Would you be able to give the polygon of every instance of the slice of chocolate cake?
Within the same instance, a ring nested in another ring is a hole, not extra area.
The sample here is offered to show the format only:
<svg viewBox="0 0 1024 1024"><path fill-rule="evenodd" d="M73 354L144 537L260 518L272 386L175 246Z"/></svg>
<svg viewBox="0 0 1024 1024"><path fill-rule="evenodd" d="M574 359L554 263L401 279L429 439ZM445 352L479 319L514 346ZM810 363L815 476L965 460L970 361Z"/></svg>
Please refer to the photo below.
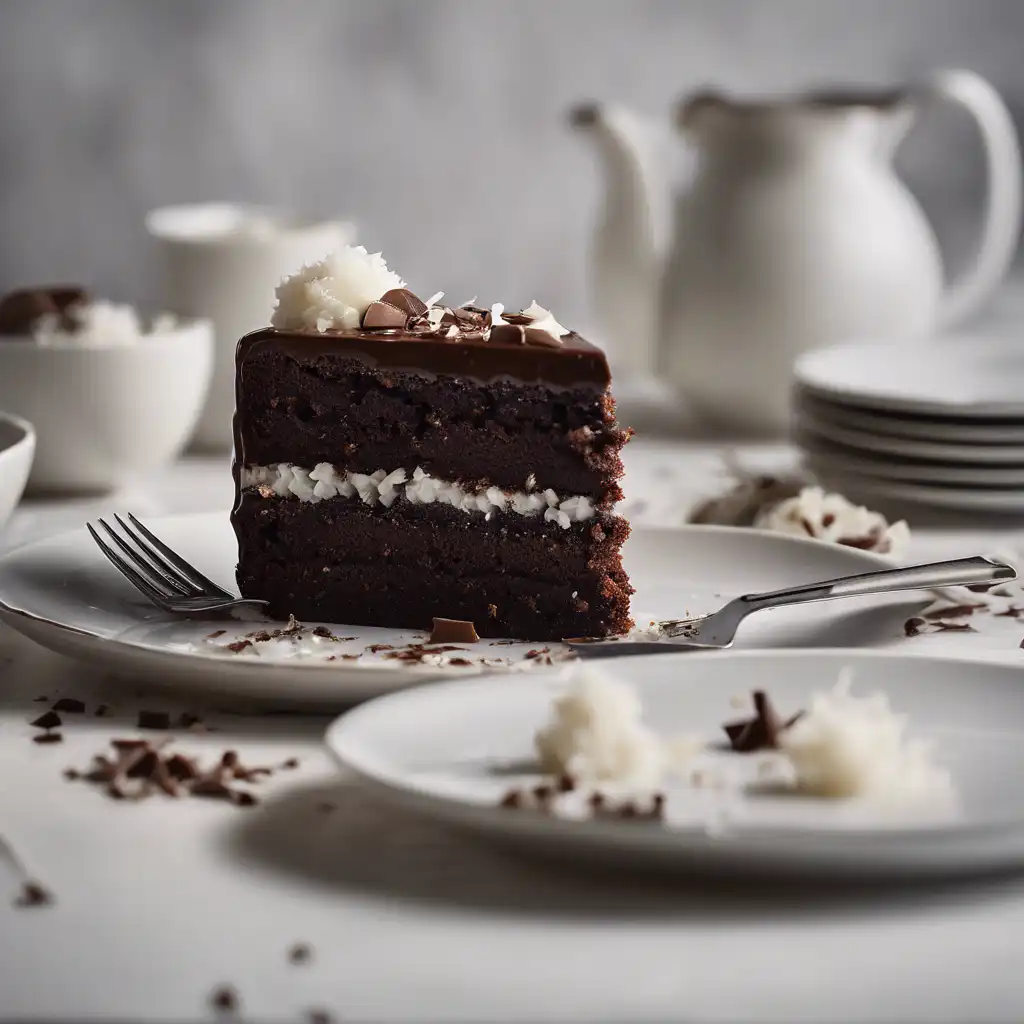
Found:
<svg viewBox="0 0 1024 1024"><path fill-rule="evenodd" d="M243 596L266 599L274 617L428 629L434 616L472 620L481 636L542 640L615 634L628 631L630 586L619 555L630 526L611 509L620 495L620 451L629 434L616 424L608 366L602 351L562 327L536 303L519 315L473 307L449 308L417 299L379 258L360 248L345 250L283 282L271 326L241 338L236 353L235 500L232 520L239 544L238 580Z"/></svg>

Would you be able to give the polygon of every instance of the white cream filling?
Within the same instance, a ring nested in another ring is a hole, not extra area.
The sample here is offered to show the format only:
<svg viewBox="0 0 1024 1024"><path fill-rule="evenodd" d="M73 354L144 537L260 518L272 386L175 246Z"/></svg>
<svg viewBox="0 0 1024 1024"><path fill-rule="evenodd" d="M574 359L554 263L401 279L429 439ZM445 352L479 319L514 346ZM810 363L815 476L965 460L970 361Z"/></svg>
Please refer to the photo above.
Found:
<svg viewBox="0 0 1024 1024"><path fill-rule="evenodd" d="M562 498L552 489L508 492L493 486L476 492L467 490L456 483L432 476L419 467L414 470L411 480L402 468L389 472L380 470L368 475L339 470L329 463L319 463L311 470L286 463L265 466L246 466L241 469L240 484L242 488L267 487L280 497L295 497L302 501L315 502L335 497L358 497L367 505L381 504L388 508L401 494L412 504L444 503L468 513L481 511L488 519L494 512L511 512L528 517L540 515L547 521L556 522L565 530L573 523L587 520L595 516L596 510L588 497L579 495Z"/></svg>

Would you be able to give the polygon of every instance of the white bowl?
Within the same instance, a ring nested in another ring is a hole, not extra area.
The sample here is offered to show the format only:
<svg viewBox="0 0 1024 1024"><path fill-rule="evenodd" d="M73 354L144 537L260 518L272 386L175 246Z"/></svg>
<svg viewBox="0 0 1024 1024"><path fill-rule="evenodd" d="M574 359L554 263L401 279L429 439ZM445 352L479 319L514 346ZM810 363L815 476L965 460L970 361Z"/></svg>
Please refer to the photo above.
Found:
<svg viewBox="0 0 1024 1024"><path fill-rule="evenodd" d="M36 446L36 434L30 422L15 416L0 413L0 529L6 524L24 491L31 467Z"/></svg>
<svg viewBox="0 0 1024 1024"><path fill-rule="evenodd" d="M182 450L196 423L208 388L212 366L212 334L209 322L197 320L143 339L133 345L81 346L72 343L41 346L29 338L0 338L0 406L33 423L37 436L35 457L28 483L30 492L98 492L120 487L167 464Z"/></svg>

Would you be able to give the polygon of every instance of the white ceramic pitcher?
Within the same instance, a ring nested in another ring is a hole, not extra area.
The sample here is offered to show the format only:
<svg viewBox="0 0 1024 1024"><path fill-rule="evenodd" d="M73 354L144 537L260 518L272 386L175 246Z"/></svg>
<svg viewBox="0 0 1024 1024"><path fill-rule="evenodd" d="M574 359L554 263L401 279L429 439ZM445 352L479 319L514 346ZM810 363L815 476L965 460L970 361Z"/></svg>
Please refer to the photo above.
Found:
<svg viewBox="0 0 1024 1024"><path fill-rule="evenodd" d="M268 325L273 306L275 289L284 276L352 241L354 226L340 221L296 222L275 211L226 203L206 203L165 207L150 212L146 219L148 231L158 240L162 251L162 293L160 307L182 316L207 318L213 322L215 339L213 375L208 396L193 438L193 447L207 452L230 451L232 444L232 419L234 407L234 354L236 342L244 333Z"/></svg>
<svg viewBox="0 0 1024 1024"><path fill-rule="evenodd" d="M677 196L667 262L656 265L659 312L651 339L635 336L636 352L653 351L654 357L631 360L637 370L654 370L667 378L704 419L733 428L780 433L788 423L790 371L795 357L807 349L847 340L916 337L963 318L987 298L1004 276L1016 250L1020 226L1021 166L1019 145L1009 112L994 88L974 73L948 70L919 85L883 94L815 94L778 102L740 102L705 93L682 104L677 124L697 157L691 184ZM969 270L945 289L938 241L917 202L894 173L890 160L921 103L936 98L958 102L975 116L987 158L988 199L977 257ZM652 165L631 131L622 131L615 117L602 118L599 107L596 117L604 147L629 152L628 163L618 156L618 176L608 173L608 205L629 228L617 227L618 246L605 216L594 252L627 252L643 232L621 211L640 208L650 219L661 205L657 193L668 188L662 168ZM650 301L637 288L636 302ZM595 278L609 271L595 266Z"/></svg>

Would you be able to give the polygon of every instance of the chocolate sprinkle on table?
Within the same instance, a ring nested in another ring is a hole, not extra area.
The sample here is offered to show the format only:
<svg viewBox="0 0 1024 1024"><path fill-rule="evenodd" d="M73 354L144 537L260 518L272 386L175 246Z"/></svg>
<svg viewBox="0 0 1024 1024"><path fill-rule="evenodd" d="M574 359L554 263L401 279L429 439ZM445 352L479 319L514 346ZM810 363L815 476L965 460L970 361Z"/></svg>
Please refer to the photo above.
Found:
<svg viewBox="0 0 1024 1024"><path fill-rule="evenodd" d="M47 732L33 736L33 741L38 744L54 744L63 742L63 734L55 732Z"/></svg>
<svg viewBox="0 0 1024 1024"><path fill-rule="evenodd" d="M59 715L54 710L49 710L30 723L31 727L48 730L60 727L63 723Z"/></svg>
<svg viewBox="0 0 1024 1024"><path fill-rule="evenodd" d="M64 697L56 701L51 710L55 712L61 712L79 714L85 712L86 706L84 702L73 698Z"/></svg>

